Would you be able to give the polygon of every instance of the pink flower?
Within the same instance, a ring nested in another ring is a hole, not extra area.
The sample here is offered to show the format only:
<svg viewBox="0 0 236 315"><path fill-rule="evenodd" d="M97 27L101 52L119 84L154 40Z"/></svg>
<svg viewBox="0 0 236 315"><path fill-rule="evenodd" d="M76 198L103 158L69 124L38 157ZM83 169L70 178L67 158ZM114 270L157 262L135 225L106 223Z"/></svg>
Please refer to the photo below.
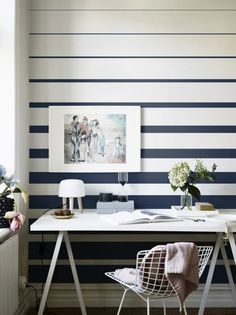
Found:
<svg viewBox="0 0 236 315"><path fill-rule="evenodd" d="M25 219L25 216L21 213L16 213L14 217L13 217L11 222L10 225L10 229L13 231L15 231L21 228L24 223Z"/></svg>

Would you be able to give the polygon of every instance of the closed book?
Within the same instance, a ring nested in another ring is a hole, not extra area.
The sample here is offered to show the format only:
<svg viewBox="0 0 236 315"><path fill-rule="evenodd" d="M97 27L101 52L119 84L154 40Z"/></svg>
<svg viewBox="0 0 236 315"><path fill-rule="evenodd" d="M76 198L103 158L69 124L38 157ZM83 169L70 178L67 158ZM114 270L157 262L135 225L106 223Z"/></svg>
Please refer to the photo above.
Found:
<svg viewBox="0 0 236 315"><path fill-rule="evenodd" d="M196 202L195 204L195 208L196 210L205 211L213 211L215 210L214 205L210 204L212 203L204 202Z"/></svg>

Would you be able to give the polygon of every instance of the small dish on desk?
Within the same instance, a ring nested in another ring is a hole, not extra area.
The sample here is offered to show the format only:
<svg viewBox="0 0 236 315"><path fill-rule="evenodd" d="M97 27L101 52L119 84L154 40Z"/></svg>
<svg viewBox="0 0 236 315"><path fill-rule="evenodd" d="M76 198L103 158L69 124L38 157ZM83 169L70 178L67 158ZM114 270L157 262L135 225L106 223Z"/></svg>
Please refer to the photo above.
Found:
<svg viewBox="0 0 236 315"><path fill-rule="evenodd" d="M66 210L60 209L62 210L57 210L50 214L55 218L58 219L68 219L73 217L74 215L74 213L73 213L69 210L64 209Z"/></svg>

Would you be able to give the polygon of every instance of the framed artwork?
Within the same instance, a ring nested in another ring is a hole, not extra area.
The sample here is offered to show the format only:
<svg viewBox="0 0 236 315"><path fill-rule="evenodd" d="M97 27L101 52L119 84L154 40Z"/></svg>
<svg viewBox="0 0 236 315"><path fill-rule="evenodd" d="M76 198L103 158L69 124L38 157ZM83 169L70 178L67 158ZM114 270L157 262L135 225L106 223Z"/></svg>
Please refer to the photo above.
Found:
<svg viewBox="0 0 236 315"><path fill-rule="evenodd" d="M133 172L140 171L140 106L101 106L97 107L93 106L51 106L49 109L49 171L54 172Z"/></svg>

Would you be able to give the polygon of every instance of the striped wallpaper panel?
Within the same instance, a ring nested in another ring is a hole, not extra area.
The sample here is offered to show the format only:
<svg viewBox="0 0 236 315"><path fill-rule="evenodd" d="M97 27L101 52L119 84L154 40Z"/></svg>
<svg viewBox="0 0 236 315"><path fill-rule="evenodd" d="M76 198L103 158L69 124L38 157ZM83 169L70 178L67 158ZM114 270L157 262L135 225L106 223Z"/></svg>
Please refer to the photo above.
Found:
<svg viewBox="0 0 236 315"><path fill-rule="evenodd" d="M49 173L48 168L48 110L49 106L124 106L139 105L142 109L142 120L140 128L142 137L141 156L142 169L140 173L130 173L127 188L130 198L134 199L137 208L166 208L179 203L179 192L173 192L168 182L168 171L176 162L185 160L193 166L196 158L202 159L209 168L215 162L218 166L215 183L199 183L203 201L209 201L219 208L236 208L236 21L236 4L233 0L220 1L144 0L129 1L91 0L31 0L31 25L29 35L29 69L30 97L29 145L30 223L49 208L60 204L61 200L57 196L58 183L65 178L79 178L85 180L86 188L85 207L95 207L99 192L106 191L118 192L119 187L116 173L59 173ZM157 235L126 233L95 234L89 233L75 233L71 234L80 276L83 283L105 283L103 272L113 268L132 264L137 250L151 247L157 243L179 240L191 240L212 243L214 235L175 234L171 235L164 233ZM45 279L42 271L40 249L41 237L40 233L29 233L29 278L31 282L40 282ZM72 282L64 249L61 254L53 282ZM46 270L49 265L55 239L55 233L45 233L45 251L43 255ZM226 280L221 260L219 260L214 281L223 284Z"/></svg>
<svg viewBox="0 0 236 315"><path fill-rule="evenodd" d="M104 276L104 273L110 270L111 271L120 268L124 268L124 265L120 264L115 264L113 265L96 265L96 269L93 265L82 266L84 265L77 266L77 270L79 277L81 283L112 283L112 281L108 279ZM57 265L54 274L53 283L73 283L73 280L71 272L70 266L64 265ZM45 276L49 269L49 265L44 265L44 274L42 271L42 267L39 265L29 265L29 277L33 283L41 282L45 282ZM216 270L213 277L212 283L227 283L227 277L225 273L225 269L224 266L217 266L215 270ZM205 282L208 268L206 268L205 273L202 277L200 282ZM133 264L129 265L125 263L125 267L133 267Z"/></svg>
<svg viewBox="0 0 236 315"><path fill-rule="evenodd" d="M142 107L145 108L201 108L234 108L236 107L236 103L234 102L163 102L142 102ZM140 106L140 102L29 102L29 107L32 108L47 108L50 106L66 106L64 105L76 106L80 105L81 106L100 106L98 105L107 106Z"/></svg>
<svg viewBox="0 0 236 315"><path fill-rule="evenodd" d="M236 65L234 59L222 59L220 63L217 59L161 59L141 59L137 58L133 59L113 59L101 58L99 59L85 58L83 59L30 59L29 67L30 71L30 77L31 81L38 82L41 80L61 80L63 84L63 80L149 80L209 80L223 80L236 79Z"/></svg>
<svg viewBox="0 0 236 315"><path fill-rule="evenodd" d="M212 1L200 0L196 1L192 0L187 1L183 0L168 0L170 1L162 0L130 0L132 1L122 0L118 1L112 0L58 0L31 0L31 9L34 10L101 10L126 10L139 10L143 11L148 10L181 10L208 10L212 11L217 10L232 10L236 9L236 5L234 0L216 0Z"/></svg>
<svg viewBox="0 0 236 315"><path fill-rule="evenodd" d="M115 35L126 34L158 34L162 35L183 34L232 34L236 32L235 18L236 12L234 11L146 11L86 11L64 11L31 11L31 34L69 34L94 34L99 36L101 34L111 34Z"/></svg>
<svg viewBox="0 0 236 315"><path fill-rule="evenodd" d="M172 158L167 159L167 158L163 159L159 158L155 159L146 159L141 159L142 176L146 176L144 172L148 172L151 175L156 178L157 171L159 174L168 172L177 160ZM221 173L225 174L229 178L235 179L234 174L236 171L236 160L231 158L227 159L220 159L214 158L214 162L218 165L216 176L216 180L218 180ZM29 159L29 169L33 174L35 170L41 173L47 173L48 169L48 159L35 159ZM212 163L212 159L204 159L205 166L211 167ZM195 159L189 159L185 158L185 161L187 161L191 167L194 167ZM55 173L49 174L48 172L48 176L53 176L50 178L55 178L58 173L54 174ZM83 176L86 176L86 180L89 180L90 173L87 174L89 175L83 174ZM117 174L113 172L114 180L116 180ZM128 175L130 181L133 175L133 174ZM42 180L44 177L46 180L46 174L43 174ZM38 177L41 174L37 174ZM66 173L63 175L66 176ZM36 177L35 181L38 178Z"/></svg>
<svg viewBox="0 0 236 315"><path fill-rule="evenodd" d="M183 59L193 59L197 58L203 59L207 58L228 59L235 58L236 54L236 39L234 35L171 35L166 36L148 35L118 35L114 36L110 35L58 35L30 35L30 58L42 59L43 58L89 58L101 58L112 59L116 58L120 59L129 58L149 58L153 59L157 58L166 59L174 58Z"/></svg>
<svg viewBox="0 0 236 315"><path fill-rule="evenodd" d="M140 102L140 106L144 102L154 102L158 100L162 102L234 102L236 97L235 83L152 83L132 83L121 82L117 83L100 83L46 83L31 83L31 89L30 102L37 102L105 102Z"/></svg>
<svg viewBox="0 0 236 315"><path fill-rule="evenodd" d="M220 108L188 108L188 106L185 108L142 108L141 113L141 125L144 126L157 126L155 127L166 126L170 127L183 126L189 127L196 126L219 126L219 131L222 126L232 127L236 127L236 104L234 108L227 108L227 105L222 104ZM30 112L31 116L31 125L48 125L48 108L35 108L33 107ZM209 116L211 117L209 122Z"/></svg>
<svg viewBox="0 0 236 315"><path fill-rule="evenodd" d="M218 149L236 149L235 134L233 133L194 133L174 133L170 135L169 133L143 133L141 136L141 149L169 149L173 148L180 149ZM42 133L31 133L29 141L31 149L38 148L48 148L48 134Z"/></svg>

